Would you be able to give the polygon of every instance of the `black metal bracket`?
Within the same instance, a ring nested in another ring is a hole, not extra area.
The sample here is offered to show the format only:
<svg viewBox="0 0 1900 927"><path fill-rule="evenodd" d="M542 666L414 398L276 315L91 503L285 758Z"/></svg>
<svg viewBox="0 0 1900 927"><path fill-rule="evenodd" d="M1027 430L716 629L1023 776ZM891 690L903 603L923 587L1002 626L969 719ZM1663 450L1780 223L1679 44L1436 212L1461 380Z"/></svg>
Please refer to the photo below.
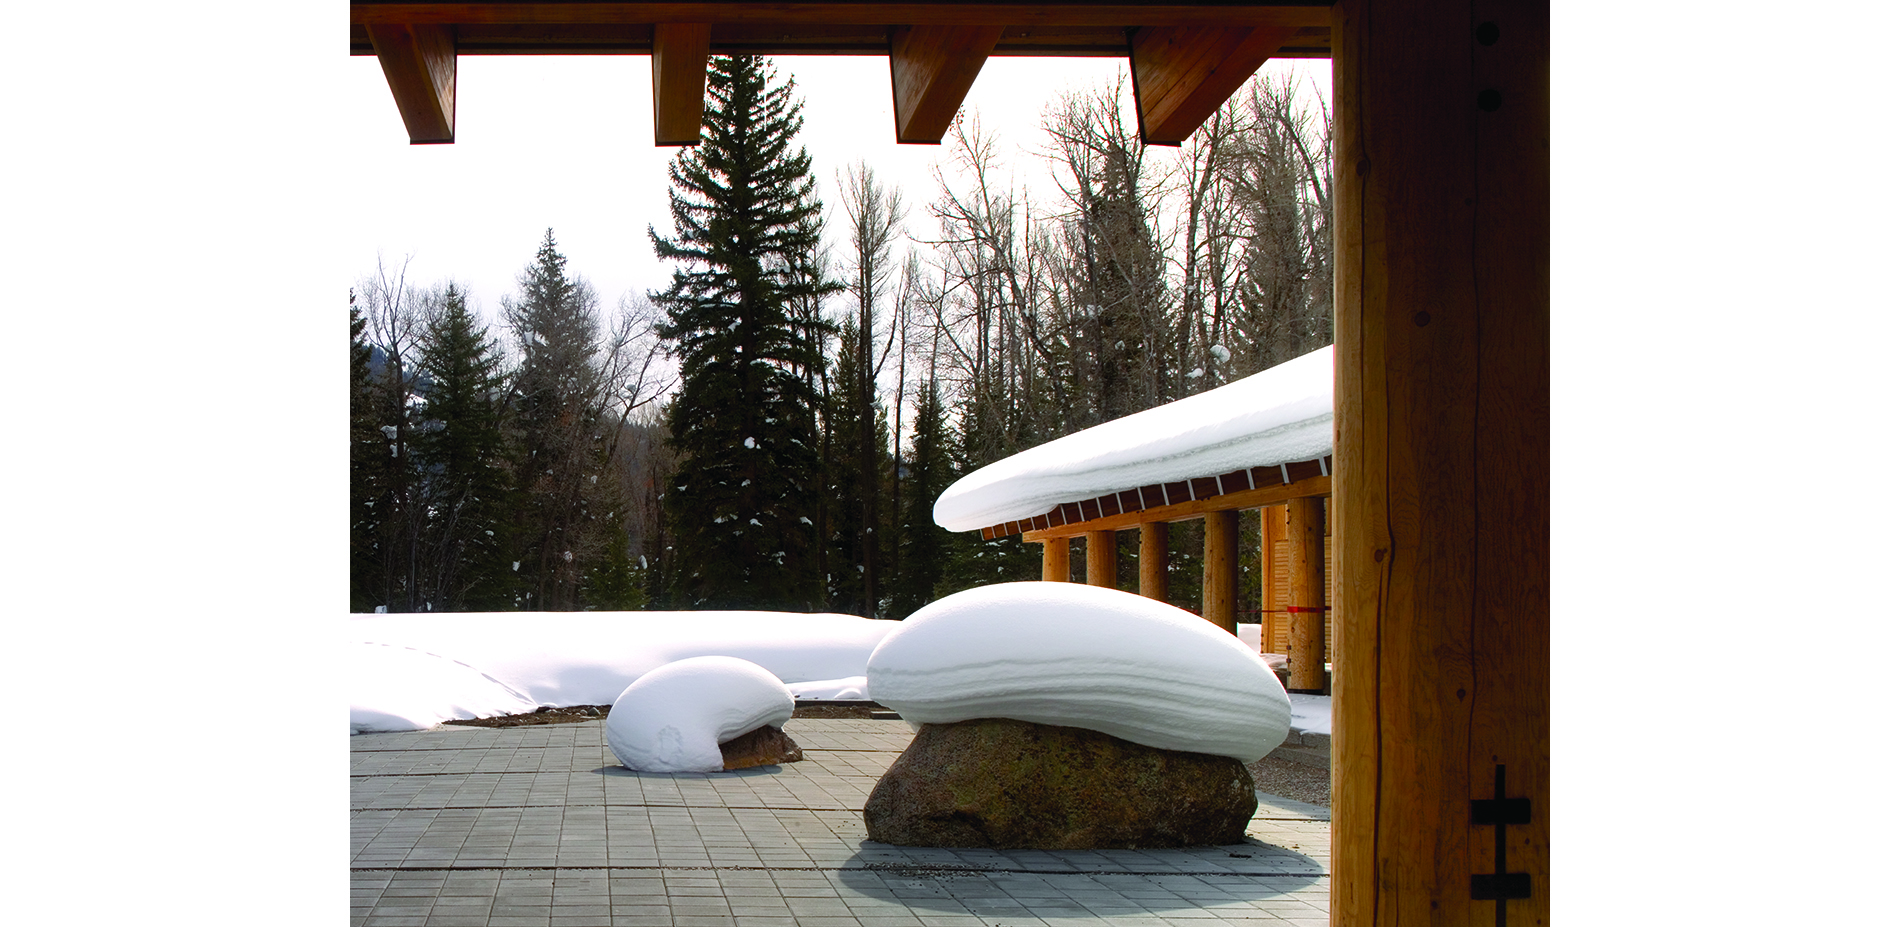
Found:
<svg viewBox="0 0 1900 927"><path fill-rule="evenodd" d="M1531 801L1527 798L1505 798L1505 765L1497 764L1495 772L1494 798L1471 801L1473 826L1492 826L1496 829L1495 872L1491 874L1473 874L1471 881L1471 897L1476 901L1496 900L1496 925L1506 927L1506 900L1532 898L1532 883L1529 873L1506 873L1507 826L1531 824L1532 820Z"/></svg>

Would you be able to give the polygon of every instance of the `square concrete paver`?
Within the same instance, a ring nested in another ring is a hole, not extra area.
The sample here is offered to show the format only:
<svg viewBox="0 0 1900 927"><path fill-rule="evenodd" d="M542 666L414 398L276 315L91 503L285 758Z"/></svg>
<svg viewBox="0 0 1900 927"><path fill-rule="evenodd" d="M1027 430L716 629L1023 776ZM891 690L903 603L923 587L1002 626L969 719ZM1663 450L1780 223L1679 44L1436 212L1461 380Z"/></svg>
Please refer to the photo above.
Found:
<svg viewBox="0 0 1900 927"><path fill-rule="evenodd" d="M437 731L358 735L351 738L352 925L446 927L1013 927L1101 925L1325 925L1330 833L1326 809L1264 794L1242 845L1171 850L1033 851L896 847L867 840L861 810L872 786L912 739L901 720L794 720L785 728L806 752L804 762L708 775L637 773L620 766L605 743L602 721L497 729L449 726Z"/></svg>

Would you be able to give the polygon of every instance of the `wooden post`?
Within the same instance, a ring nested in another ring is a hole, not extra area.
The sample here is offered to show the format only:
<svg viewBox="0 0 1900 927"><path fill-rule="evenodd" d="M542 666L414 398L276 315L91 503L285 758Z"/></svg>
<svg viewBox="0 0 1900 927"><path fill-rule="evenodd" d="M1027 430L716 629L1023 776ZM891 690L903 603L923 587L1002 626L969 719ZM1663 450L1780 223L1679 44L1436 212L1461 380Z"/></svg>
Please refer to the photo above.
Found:
<svg viewBox="0 0 1900 927"><path fill-rule="evenodd" d="M1140 573L1139 594L1160 601L1166 601L1168 596L1167 560L1168 556L1168 525L1163 522L1146 522L1139 526L1140 537L1139 560Z"/></svg>
<svg viewBox="0 0 1900 927"><path fill-rule="evenodd" d="M1340 927L1416 924L1549 925L1549 9L1546 3L1505 4L1491 0L1339 0L1332 8L1335 125L1336 363L1335 551L1340 572L1333 700L1331 925ZM1528 823L1475 825L1473 800L1492 800L1501 780L1503 798L1528 799ZM1527 886L1528 898L1474 898L1474 877L1500 874L1504 887Z"/></svg>
<svg viewBox="0 0 1900 927"><path fill-rule="evenodd" d="M1279 539L1284 537L1285 505L1272 505L1260 508L1261 524L1261 653L1284 653L1285 643L1281 629L1286 617L1279 604L1280 585L1276 578L1277 569L1282 565L1277 562L1276 549Z"/></svg>
<svg viewBox="0 0 1900 927"><path fill-rule="evenodd" d="M1289 584L1288 607L1288 665L1290 690L1321 694L1326 689L1324 623L1324 554L1323 499L1315 496L1289 500L1285 507Z"/></svg>
<svg viewBox="0 0 1900 927"><path fill-rule="evenodd" d="M1112 530L1086 531L1086 581L1090 585L1112 588L1116 586L1115 556L1116 532Z"/></svg>
<svg viewBox="0 0 1900 927"><path fill-rule="evenodd" d="M1209 513L1204 518L1203 617L1230 633L1235 633L1238 590L1238 511L1228 510Z"/></svg>
<svg viewBox="0 0 1900 927"><path fill-rule="evenodd" d="M1065 582L1070 581L1070 539L1065 537L1043 541L1042 580Z"/></svg>

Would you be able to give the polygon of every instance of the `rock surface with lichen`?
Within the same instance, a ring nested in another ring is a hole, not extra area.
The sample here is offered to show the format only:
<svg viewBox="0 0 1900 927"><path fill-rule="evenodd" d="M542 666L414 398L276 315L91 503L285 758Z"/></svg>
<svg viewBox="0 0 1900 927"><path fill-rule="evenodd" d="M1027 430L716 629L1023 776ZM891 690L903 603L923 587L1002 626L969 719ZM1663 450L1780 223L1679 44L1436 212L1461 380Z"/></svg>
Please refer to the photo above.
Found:
<svg viewBox="0 0 1900 927"><path fill-rule="evenodd" d="M1092 730L1003 719L979 719L947 724L923 724L913 742L874 787L864 809L869 838L878 842L909 846L1063 849L1154 848L1241 843L1257 804L1247 767L1230 757L1152 748Z"/></svg>

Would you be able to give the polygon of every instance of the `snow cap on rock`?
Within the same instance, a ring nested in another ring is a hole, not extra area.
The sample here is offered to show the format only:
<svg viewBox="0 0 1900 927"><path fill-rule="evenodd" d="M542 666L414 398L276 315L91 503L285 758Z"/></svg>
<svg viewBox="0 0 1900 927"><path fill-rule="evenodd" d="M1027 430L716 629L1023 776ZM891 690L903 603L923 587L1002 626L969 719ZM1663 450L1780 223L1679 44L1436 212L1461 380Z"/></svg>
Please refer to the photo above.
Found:
<svg viewBox="0 0 1900 927"><path fill-rule="evenodd" d="M701 656L673 662L645 674L626 688L614 702L606 723L606 738L616 757L629 769L658 772L714 772L725 768L719 744L765 725L781 726L793 716L794 699L786 685L766 669L743 659L724 656Z"/></svg>
<svg viewBox="0 0 1900 927"><path fill-rule="evenodd" d="M871 653L867 670L869 695L914 724L949 723L980 718L998 718L1090 729L1151 747L1232 757L1248 763L1259 759L1286 740L1291 712L1290 699L1265 662L1238 639L1197 616L1161 602L1112 589L1060 582L1019 582L979 587L942 598L911 615Z"/></svg>

